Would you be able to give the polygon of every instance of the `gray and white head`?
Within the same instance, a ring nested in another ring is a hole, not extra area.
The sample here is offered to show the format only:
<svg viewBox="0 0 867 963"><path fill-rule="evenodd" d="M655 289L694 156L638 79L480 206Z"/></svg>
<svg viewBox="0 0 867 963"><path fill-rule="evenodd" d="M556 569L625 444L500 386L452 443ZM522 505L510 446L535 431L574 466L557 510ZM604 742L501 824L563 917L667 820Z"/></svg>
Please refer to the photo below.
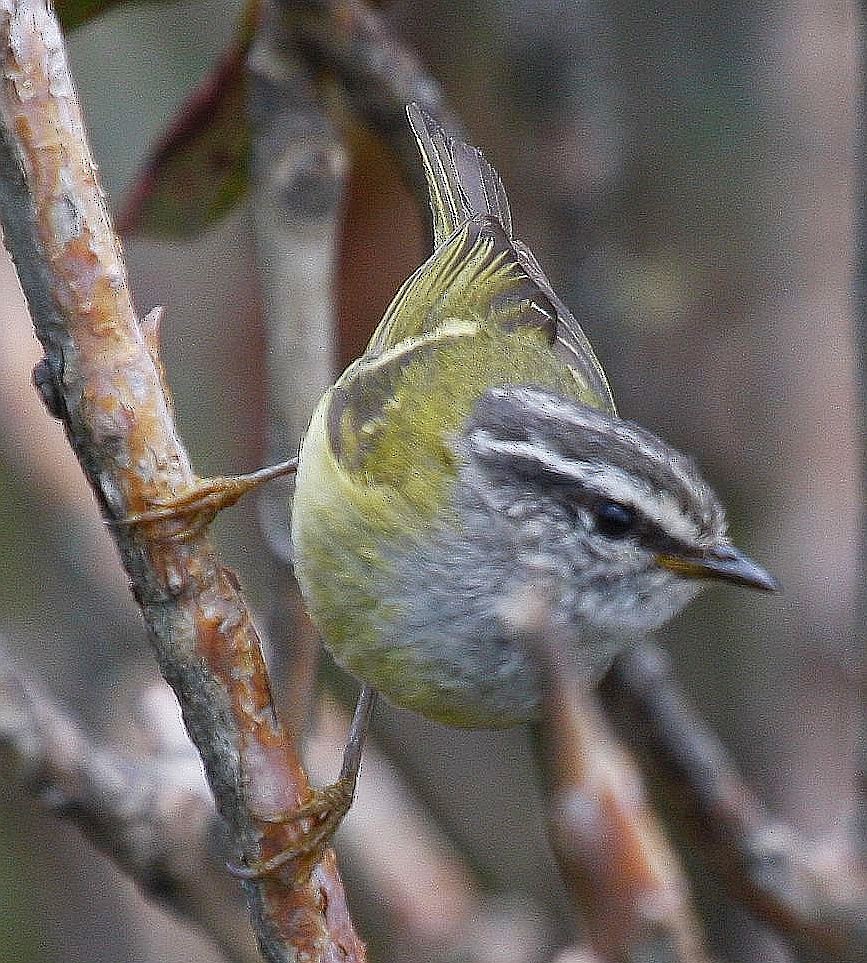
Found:
<svg viewBox="0 0 867 963"><path fill-rule="evenodd" d="M508 536L519 578L544 580L564 620L615 637L650 631L665 622L697 594L703 578L718 578L766 590L776 587L772 577L732 546L727 536L724 512L719 500L689 459L640 426L537 388L511 386L487 390L472 413L458 447L462 462L462 482L481 514Z"/></svg>

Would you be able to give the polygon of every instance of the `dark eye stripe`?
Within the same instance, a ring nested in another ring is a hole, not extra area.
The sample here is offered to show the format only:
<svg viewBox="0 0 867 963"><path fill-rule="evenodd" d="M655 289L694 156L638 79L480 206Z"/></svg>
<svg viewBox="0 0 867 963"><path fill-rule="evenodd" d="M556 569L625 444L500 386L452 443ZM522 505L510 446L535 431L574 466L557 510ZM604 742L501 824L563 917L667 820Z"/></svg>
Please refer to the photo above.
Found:
<svg viewBox="0 0 867 963"><path fill-rule="evenodd" d="M469 436L477 455L484 464L494 482L513 483L519 479L560 503L567 512L580 508L593 513L596 506L604 502L612 502L634 513L635 519L627 535L650 551L661 552L688 549L695 535L672 531L656 518L654 511L645 511L644 502L652 509L655 501L655 490L647 484L647 480L618 466L610 466L594 458L582 460L563 458L559 451L550 449L540 440L531 441L505 440L495 437L486 429L478 429ZM703 528L686 508L682 508L682 520L687 531L695 523L697 536L701 534Z"/></svg>
<svg viewBox="0 0 867 963"><path fill-rule="evenodd" d="M566 474L594 462L601 463L629 478L635 483L635 497L622 485L613 485L597 495L640 507L647 494L652 501L654 493L667 492L671 504L666 504L658 514L649 503L646 509L674 538L711 543L725 531L725 517L718 500L690 460L644 429L604 412L581 405L536 387L505 386L491 389L482 396L468 423L468 435L483 448L482 459L488 458L494 449L499 454L514 454L527 460L546 461Z"/></svg>

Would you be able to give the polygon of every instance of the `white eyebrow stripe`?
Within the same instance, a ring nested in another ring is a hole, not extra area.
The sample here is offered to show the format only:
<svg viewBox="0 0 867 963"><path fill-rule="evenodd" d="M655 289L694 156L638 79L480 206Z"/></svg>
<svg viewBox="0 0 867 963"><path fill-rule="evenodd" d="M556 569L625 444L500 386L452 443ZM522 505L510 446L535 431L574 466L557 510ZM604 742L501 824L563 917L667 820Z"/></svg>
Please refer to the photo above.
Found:
<svg viewBox="0 0 867 963"><path fill-rule="evenodd" d="M655 461L678 480L686 488L691 488L695 485L694 472L689 466L667 458L659 458L648 443L645 430L624 420L611 418L596 410L563 403L557 397L530 387L513 389L514 396L520 396L526 408L578 430L603 431L609 436L626 445L633 445L641 449L644 456Z"/></svg>
<svg viewBox="0 0 867 963"><path fill-rule="evenodd" d="M685 515L676 499L669 493L651 488L620 468L600 462L569 459L540 443L498 440L482 428L471 433L470 441L478 450L538 463L541 469L551 472L602 497L629 505L673 538L692 541L700 535L695 522Z"/></svg>

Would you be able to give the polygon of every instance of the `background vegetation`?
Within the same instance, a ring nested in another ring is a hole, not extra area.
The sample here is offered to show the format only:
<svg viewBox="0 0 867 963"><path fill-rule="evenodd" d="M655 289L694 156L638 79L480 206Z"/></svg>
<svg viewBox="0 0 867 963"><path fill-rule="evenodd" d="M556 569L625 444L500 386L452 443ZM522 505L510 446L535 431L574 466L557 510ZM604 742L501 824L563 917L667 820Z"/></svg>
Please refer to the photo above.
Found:
<svg viewBox="0 0 867 963"><path fill-rule="evenodd" d="M381 12L437 77L469 134L499 169L510 192L516 225L592 338L623 412L694 455L730 506L736 540L780 577L784 591L766 599L716 587L664 634L690 698L724 740L769 806L809 836L834 844L857 835L856 758L862 447L857 383L860 306L856 299L861 28L856 4L796 0L774 4L532 0L397 2ZM129 700L130 685L161 699L143 629L81 473L30 386L30 368L40 355L8 264L0 304L0 630L16 660L86 722L114 742L140 739L145 707ZM546 843L526 733L455 732L385 707L377 714L376 735L445 844L463 856L491 909L466 952L472 958L542 960L570 942L576 931ZM126 246L134 293L141 311L164 302L163 350L182 432L201 475L255 467L269 457L267 349L249 206L242 205L195 240L133 237ZM152 906L69 826L43 814L40 804L10 782L0 787L0 944L9 960L163 961L220 958L209 944ZM120 205L149 149L181 102L231 41L240 9L220 0L119 6L75 32L69 49L105 186ZM351 357L425 247L420 221L396 170L355 149L340 240L341 274L335 304L343 337L334 354ZM442 958L435 920L408 938L351 847L342 862L375 958ZM697 872L700 897L717 953L739 963L791 959L775 937L721 898L710 875ZM274 567L252 502L218 522L218 539L264 618L274 604ZM361 776L360 795L376 792Z"/></svg>

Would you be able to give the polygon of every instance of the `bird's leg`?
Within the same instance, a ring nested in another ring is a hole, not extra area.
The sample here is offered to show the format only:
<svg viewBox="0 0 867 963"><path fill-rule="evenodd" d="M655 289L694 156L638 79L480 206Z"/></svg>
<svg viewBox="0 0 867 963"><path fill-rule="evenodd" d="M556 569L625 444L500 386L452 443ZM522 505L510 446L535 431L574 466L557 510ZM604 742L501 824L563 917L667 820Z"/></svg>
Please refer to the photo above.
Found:
<svg viewBox="0 0 867 963"><path fill-rule="evenodd" d="M375 688L364 685L359 695L344 751L340 774L334 783L322 789L313 789L311 799L299 808L269 816L266 821L277 823L310 821L310 826L304 831L296 844L268 858L246 866L228 864L229 872L238 878L252 880L264 878L274 873L290 860L317 853L327 846L351 806L354 796L363 748L377 696Z"/></svg>
<svg viewBox="0 0 867 963"><path fill-rule="evenodd" d="M182 528L168 537L174 540L182 540L195 534L212 521L220 511L231 506L244 495L263 484L276 478L293 473L297 470L297 457L247 474L226 477L220 476L196 480L185 492L172 498L153 502L150 508L115 521L115 525L129 527L171 520L179 520L184 523Z"/></svg>

